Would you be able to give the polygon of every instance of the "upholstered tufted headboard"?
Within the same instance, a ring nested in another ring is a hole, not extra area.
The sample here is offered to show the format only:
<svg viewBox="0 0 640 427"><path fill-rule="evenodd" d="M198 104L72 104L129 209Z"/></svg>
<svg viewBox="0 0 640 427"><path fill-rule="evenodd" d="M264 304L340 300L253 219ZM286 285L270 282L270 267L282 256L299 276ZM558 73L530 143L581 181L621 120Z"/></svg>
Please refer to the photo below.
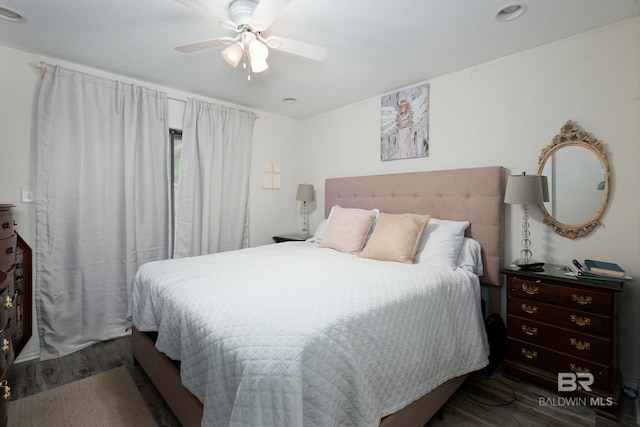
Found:
<svg viewBox="0 0 640 427"><path fill-rule="evenodd" d="M435 218L458 220L469 220L471 224L465 235L480 242L483 248L484 275L480 280L484 284L500 287L500 270L502 266L504 168L498 166L474 168L338 178L328 178L325 182L325 218L329 215L332 206L337 205L349 208L379 209L383 212L394 213L410 213L429 214Z"/></svg>

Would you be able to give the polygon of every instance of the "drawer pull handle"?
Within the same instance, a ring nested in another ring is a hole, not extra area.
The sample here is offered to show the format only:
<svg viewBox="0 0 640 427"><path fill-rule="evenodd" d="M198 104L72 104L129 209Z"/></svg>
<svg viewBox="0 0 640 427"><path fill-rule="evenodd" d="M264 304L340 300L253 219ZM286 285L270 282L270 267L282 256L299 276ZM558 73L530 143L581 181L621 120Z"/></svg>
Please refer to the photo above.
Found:
<svg viewBox="0 0 640 427"><path fill-rule="evenodd" d="M579 326L589 326L591 321L590 322L590 318L586 317L584 318L579 316L573 315L571 315L570 318L571 322L572 322Z"/></svg>
<svg viewBox="0 0 640 427"><path fill-rule="evenodd" d="M10 310L13 306L13 299L11 296L7 296L5 300L5 308L6 310Z"/></svg>
<svg viewBox="0 0 640 427"><path fill-rule="evenodd" d="M6 222L2 223L2 228L5 229L5 230L10 228L11 227L10 222Z"/></svg>
<svg viewBox="0 0 640 427"><path fill-rule="evenodd" d="M10 341L6 339L3 339L2 341L2 345L1 349L2 351L5 355L9 352L10 346Z"/></svg>
<svg viewBox="0 0 640 427"><path fill-rule="evenodd" d="M0 387L2 390L2 396L4 400L9 400L11 395L10 390L11 390L8 384L7 380L2 380L0 383Z"/></svg>
<svg viewBox="0 0 640 427"><path fill-rule="evenodd" d="M8 255L12 254L14 250L13 251L13 247L8 247L5 251L7 255Z"/></svg>
<svg viewBox="0 0 640 427"><path fill-rule="evenodd" d="M590 373L590 369L577 366L574 364L570 364L570 370L574 372L581 373Z"/></svg>
<svg viewBox="0 0 640 427"><path fill-rule="evenodd" d="M523 292L527 293L529 295L535 295L539 293L539 288L535 286L530 286L526 284L522 284L521 288Z"/></svg>
<svg viewBox="0 0 640 427"><path fill-rule="evenodd" d="M538 312L538 307L536 306L531 306L524 304L521 305L522 310L529 314L533 314Z"/></svg>
<svg viewBox="0 0 640 427"><path fill-rule="evenodd" d="M583 305L592 304L592 297L590 296L585 296L574 294L572 294L572 301L579 303L577 304Z"/></svg>
<svg viewBox="0 0 640 427"><path fill-rule="evenodd" d="M522 325L521 330L526 334L531 336L539 334L538 333L538 328L534 327L529 327L525 325Z"/></svg>
<svg viewBox="0 0 640 427"><path fill-rule="evenodd" d="M538 354L537 352L532 350L528 350L525 348L521 348L521 353L527 358L532 359L536 359L538 358Z"/></svg>
<svg viewBox="0 0 640 427"><path fill-rule="evenodd" d="M575 339L576 338L571 338L570 340L570 344L579 350L590 350L590 343L585 341L585 342L580 341Z"/></svg>

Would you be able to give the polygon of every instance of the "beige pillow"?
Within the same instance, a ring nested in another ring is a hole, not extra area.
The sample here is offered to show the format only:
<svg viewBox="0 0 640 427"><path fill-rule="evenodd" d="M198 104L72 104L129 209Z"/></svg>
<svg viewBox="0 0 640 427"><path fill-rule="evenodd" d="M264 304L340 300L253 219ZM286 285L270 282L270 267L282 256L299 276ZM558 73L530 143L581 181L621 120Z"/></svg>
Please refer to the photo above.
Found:
<svg viewBox="0 0 640 427"><path fill-rule="evenodd" d="M393 261L407 263L412 263L415 255L420 243L422 235L430 218L430 215L406 214L390 214L380 213L377 219L376 225L370 238L366 246L360 254L361 257L369 258L386 261Z"/></svg>
<svg viewBox="0 0 640 427"><path fill-rule="evenodd" d="M342 252L353 254L359 254L363 246L372 224L376 216L376 212L359 209L346 209L336 205L333 207L330 221L323 237L320 243L320 247L335 249Z"/></svg>

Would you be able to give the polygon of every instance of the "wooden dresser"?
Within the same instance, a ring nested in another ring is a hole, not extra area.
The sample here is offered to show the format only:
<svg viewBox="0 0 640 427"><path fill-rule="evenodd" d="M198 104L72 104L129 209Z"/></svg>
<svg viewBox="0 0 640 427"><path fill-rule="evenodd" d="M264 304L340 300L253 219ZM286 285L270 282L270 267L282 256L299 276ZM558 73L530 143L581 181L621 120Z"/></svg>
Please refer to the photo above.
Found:
<svg viewBox="0 0 640 427"><path fill-rule="evenodd" d="M16 327L16 312L14 301L16 293L15 280L15 264L17 248L17 236L14 230L14 221L11 209L15 205L0 204L0 323L0 368L0 426L5 426L7 422L6 403L10 396L10 388L7 381L14 358L12 336Z"/></svg>
<svg viewBox="0 0 640 427"><path fill-rule="evenodd" d="M622 386L622 377L617 368L616 341L616 297L623 289L622 282L600 283L581 280L566 275L563 266L547 264L542 272L521 271L516 268L505 268L501 272L506 275L507 293L507 351L504 366L506 376L515 379L526 378L546 385L578 399L573 401L591 406L600 414L616 420ZM564 378L559 388L559 372Z"/></svg>

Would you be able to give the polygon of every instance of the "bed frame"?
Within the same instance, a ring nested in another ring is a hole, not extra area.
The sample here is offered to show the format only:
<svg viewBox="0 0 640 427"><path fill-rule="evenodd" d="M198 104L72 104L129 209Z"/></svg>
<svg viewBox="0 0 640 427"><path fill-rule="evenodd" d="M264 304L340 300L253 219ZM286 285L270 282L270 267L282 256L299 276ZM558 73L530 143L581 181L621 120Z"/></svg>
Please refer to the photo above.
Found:
<svg viewBox="0 0 640 427"><path fill-rule="evenodd" d="M482 243L484 273L480 281L489 287L489 302L490 312L500 312L500 274L502 251L504 169L500 166L475 168L325 179L325 218L333 205L351 208L379 209L383 212L429 214L433 217L444 219L468 220L472 223L465 234ZM184 427L200 427L203 411L202 403L182 385L177 364L155 349L153 338L133 327L132 346L134 360L142 367ZM382 419L380 427L422 427L432 416L436 414L468 376L464 375L446 382L401 410Z"/></svg>

